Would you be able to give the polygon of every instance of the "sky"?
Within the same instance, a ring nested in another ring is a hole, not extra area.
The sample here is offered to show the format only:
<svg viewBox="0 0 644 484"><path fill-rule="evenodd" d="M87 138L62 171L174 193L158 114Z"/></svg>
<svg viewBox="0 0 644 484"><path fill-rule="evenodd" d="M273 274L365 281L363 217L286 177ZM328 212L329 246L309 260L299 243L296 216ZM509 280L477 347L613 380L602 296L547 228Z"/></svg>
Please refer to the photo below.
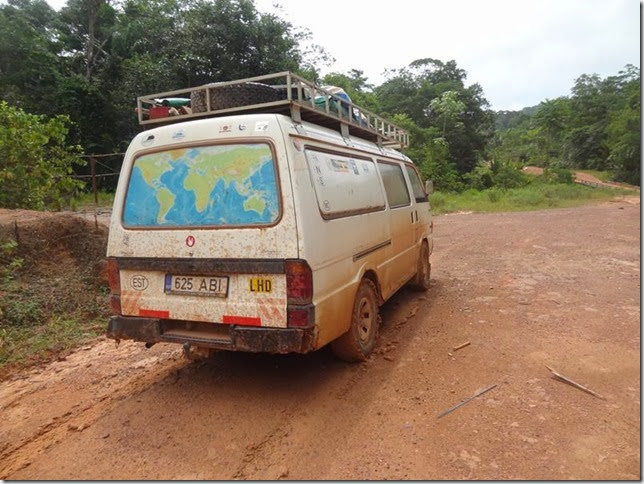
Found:
<svg viewBox="0 0 644 484"><path fill-rule="evenodd" d="M580 75L596 73L603 77L616 74L627 64L640 65L640 2L636 0L391 0L326 0L315 2L308 0L255 0L255 5L260 12L277 14L295 26L310 29L314 41L336 59L335 64L321 69L322 73L361 70L373 85L384 82L384 70L402 68L417 59L430 57L444 61L455 60L458 67L467 71L466 85L479 83L493 110L515 110L536 105L543 100L569 95L574 82ZM59 9L66 0L47 0L54 8Z"/></svg>

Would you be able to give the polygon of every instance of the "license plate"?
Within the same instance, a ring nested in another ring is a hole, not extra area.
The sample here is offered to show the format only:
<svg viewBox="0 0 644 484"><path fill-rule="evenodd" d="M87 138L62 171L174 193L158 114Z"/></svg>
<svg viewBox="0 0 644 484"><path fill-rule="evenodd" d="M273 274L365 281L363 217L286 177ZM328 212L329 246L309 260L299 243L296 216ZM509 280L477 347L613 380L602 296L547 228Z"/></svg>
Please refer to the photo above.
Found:
<svg viewBox="0 0 644 484"><path fill-rule="evenodd" d="M165 292L172 294L196 295L201 296L221 297L223 298L227 297L228 289L228 276L195 276L175 275L167 274L165 278Z"/></svg>

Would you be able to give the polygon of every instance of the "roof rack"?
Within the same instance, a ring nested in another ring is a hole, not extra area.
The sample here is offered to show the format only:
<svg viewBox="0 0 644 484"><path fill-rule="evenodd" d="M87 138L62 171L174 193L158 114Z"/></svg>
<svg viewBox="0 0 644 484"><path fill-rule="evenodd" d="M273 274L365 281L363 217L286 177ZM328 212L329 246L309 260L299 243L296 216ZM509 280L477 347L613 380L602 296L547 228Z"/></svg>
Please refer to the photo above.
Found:
<svg viewBox="0 0 644 484"><path fill-rule="evenodd" d="M140 125L155 125L178 122L201 117L215 117L235 113L252 113L265 112L289 115L298 127L303 120L340 131L345 140L352 135L392 148L406 148L409 144L409 133L398 126L334 93L290 72L289 71L232 81L214 83L196 87L137 97L137 112Z"/></svg>

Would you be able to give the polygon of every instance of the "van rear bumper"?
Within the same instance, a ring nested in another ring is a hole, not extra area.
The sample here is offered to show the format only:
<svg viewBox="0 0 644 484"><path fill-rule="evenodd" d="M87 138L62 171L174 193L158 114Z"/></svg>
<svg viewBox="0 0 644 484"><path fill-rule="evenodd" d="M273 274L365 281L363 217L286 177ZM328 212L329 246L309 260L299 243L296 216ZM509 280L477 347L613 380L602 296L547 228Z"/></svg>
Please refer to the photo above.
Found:
<svg viewBox="0 0 644 484"><path fill-rule="evenodd" d="M112 316L109 320L106 337L117 340L127 339L149 343L166 342L183 344L188 343L195 346L208 348L238 351L278 353L306 353L314 349L314 328L299 329L287 328L265 328L213 323L206 323L138 317Z"/></svg>

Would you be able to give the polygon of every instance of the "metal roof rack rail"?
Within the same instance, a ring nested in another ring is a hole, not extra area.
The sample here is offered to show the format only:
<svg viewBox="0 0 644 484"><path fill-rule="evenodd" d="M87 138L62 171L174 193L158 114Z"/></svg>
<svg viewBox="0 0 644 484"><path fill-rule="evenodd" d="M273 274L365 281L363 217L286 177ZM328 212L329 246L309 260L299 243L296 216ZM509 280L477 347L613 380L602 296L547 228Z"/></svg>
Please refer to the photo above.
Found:
<svg viewBox="0 0 644 484"><path fill-rule="evenodd" d="M290 116L296 124L305 121L340 131L345 139L352 135L374 142L381 146L396 148L405 148L409 146L409 136L408 132L379 116L293 73L289 71L232 81L215 83L184 89L137 97L137 112L140 125L157 125L177 122L204 117L216 117L237 113L275 113Z"/></svg>

